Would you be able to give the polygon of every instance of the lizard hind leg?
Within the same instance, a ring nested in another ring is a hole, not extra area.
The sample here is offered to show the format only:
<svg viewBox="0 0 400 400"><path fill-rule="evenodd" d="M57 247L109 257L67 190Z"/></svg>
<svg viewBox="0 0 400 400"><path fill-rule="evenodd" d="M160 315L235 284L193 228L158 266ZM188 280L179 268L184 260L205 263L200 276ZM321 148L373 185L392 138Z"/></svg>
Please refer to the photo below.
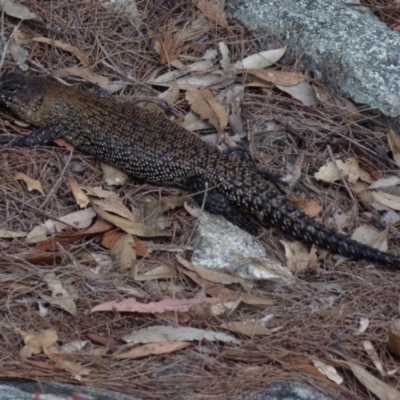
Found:
<svg viewBox="0 0 400 400"><path fill-rule="evenodd" d="M252 156L248 150L240 146L228 148L227 153L230 156L236 159L251 169L258 172L263 178L273 183L276 188L283 194L287 194L283 188L288 186L288 183L282 180L282 174L280 173L272 172L269 168L260 169L257 165Z"/></svg>
<svg viewBox="0 0 400 400"><path fill-rule="evenodd" d="M186 185L193 194L194 192L193 198L200 207L204 204L204 208L209 212L223 215L227 220L240 228L253 235L257 235L259 230L258 226L249 215L243 212L237 207L231 204L227 197L222 194L212 190L207 190L205 182L195 178L190 178L186 184Z"/></svg>

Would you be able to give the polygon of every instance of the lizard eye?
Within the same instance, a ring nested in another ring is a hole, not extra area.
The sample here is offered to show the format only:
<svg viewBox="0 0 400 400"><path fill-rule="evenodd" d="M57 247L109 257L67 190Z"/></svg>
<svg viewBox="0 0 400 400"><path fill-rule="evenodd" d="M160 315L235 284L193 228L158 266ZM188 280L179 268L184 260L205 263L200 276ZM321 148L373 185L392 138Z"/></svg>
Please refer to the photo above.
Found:
<svg viewBox="0 0 400 400"><path fill-rule="evenodd" d="M12 94L16 93L18 89L16 88L18 87L8 87L4 88L4 91L8 93L8 94Z"/></svg>

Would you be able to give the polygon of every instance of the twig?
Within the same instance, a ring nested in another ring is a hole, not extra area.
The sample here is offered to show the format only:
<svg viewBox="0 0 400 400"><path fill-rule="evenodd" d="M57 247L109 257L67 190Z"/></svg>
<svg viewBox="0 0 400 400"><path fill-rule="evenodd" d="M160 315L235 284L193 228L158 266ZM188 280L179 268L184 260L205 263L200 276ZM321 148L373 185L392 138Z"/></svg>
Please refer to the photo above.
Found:
<svg viewBox="0 0 400 400"><path fill-rule="evenodd" d="M42 208L46 205L50 198L53 194L58 188L63 180L63 177L68 166L72 158L73 152L73 150L71 150L67 161L63 169L60 174L59 178L58 179L46 197L46 198L42 204L41 203L41 208Z"/></svg>

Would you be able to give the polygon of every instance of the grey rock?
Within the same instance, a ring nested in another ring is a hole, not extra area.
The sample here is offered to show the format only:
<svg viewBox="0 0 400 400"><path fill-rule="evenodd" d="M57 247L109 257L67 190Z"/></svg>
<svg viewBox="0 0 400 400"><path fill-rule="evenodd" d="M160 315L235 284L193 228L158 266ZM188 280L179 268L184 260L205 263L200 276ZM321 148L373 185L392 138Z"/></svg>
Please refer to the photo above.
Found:
<svg viewBox="0 0 400 400"><path fill-rule="evenodd" d="M242 394L234 398L234 400L333 400L332 398L306 384L298 382L275 382L266 389L262 391L252 392Z"/></svg>
<svg viewBox="0 0 400 400"><path fill-rule="evenodd" d="M193 242L192 244L194 249L191 262L196 266L213 269L222 269L231 271L241 277L253 279L274 279L283 280L289 283L292 281L292 274L288 268L266 253L265 247L253 236L227 221L224 217L208 213L203 211L198 219Z"/></svg>
<svg viewBox="0 0 400 400"><path fill-rule="evenodd" d="M0 400L31 400L36 398L46 400L71 400L75 398L82 400L142 400L131 395L126 395L115 391L103 389L95 387L83 386L53 382L41 383L31 381L17 380L0 380Z"/></svg>
<svg viewBox="0 0 400 400"><path fill-rule="evenodd" d="M349 4L357 2L350 0L227 0L228 10L247 27L265 37L266 34L279 35L299 54L306 69L320 72L325 82L356 102L368 105L379 110L387 116L396 117L400 115L400 35L383 24L366 8Z"/></svg>

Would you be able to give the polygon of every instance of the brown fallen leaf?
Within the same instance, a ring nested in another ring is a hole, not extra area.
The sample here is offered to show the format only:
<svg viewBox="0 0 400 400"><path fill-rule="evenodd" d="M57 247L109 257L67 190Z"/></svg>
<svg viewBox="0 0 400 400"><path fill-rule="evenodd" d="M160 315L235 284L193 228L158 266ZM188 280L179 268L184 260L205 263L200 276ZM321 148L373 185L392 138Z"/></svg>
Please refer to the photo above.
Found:
<svg viewBox="0 0 400 400"><path fill-rule="evenodd" d="M296 274L304 271L308 269L310 264L310 255L307 246L303 242L297 241L291 242L284 240L280 240L283 245L284 245L286 258L287 258L287 265L292 272Z"/></svg>
<svg viewBox="0 0 400 400"><path fill-rule="evenodd" d="M169 65L181 70L185 70L185 65L178 60L178 56L185 51L185 47L180 40L179 36L173 35L173 28L170 26L168 26L162 30L160 34L155 36L153 39L153 44L155 52L159 55L161 63Z"/></svg>
<svg viewBox="0 0 400 400"><path fill-rule="evenodd" d="M235 283L245 283L250 282L245 279L235 276L199 267L195 267L193 264L179 256L177 256L178 262L186 268L192 271L197 273L200 277L212 282L228 285Z"/></svg>
<svg viewBox="0 0 400 400"><path fill-rule="evenodd" d="M331 183L340 180L342 176L346 178L350 183L354 184L358 181L360 174L360 168L357 159L352 157L343 162L342 160L329 161L316 172L314 176L317 180L321 180L325 182Z"/></svg>
<svg viewBox="0 0 400 400"><path fill-rule="evenodd" d="M68 372L73 376L78 375L88 375L92 373L92 369L83 366L76 362L72 361L67 357L58 353L56 348L54 347L43 347L43 351L49 359L50 359L60 368Z"/></svg>
<svg viewBox="0 0 400 400"><path fill-rule="evenodd" d="M234 64L234 68L243 70L244 69L253 69L260 70L268 67L276 63L284 54L286 52L287 46L276 49L264 51L251 55L239 61Z"/></svg>
<svg viewBox="0 0 400 400"><path fill-rule="evenodd" d="M71 76L75 76L83 78L92 83L111 93L121 89L123 85L119 83L110 82L108 78L102 76L91 72L89 68L84 68L73 66L75 67L69 67L58 70L54 70L53 74L61 78L66 78Z"/></svg>
<svg viewBox="0 0 400 400"><path fill-rule="evenodd" d="M38 180L35 180L29 177L22 173L18 172L13 177L17 180L21 180L25 182L29 191L37 190L38 191L43 195L45 195L42 185Z"/></svg>
<svg viewBox="0 0 400 400"><path fill-rule="evenodd" d="M319 204L314 200L311 200L301 199L299 200L292 200L291 202L300 208L304 211L306 215L312 218L318 215L322 210L322 206Z"/></svg>
<svg viewBox="0 0 400 400"><path fill-rule="evenodd" d="M36 333L34 334L20 330L19 328L15 327L14 330L21 335L24 341L25 345L24 347L20 349L20 356L25 359L38 354L42 353L44 347L50 347L54 345L58 339L58 335L55 329L49 329L41 333Z"/></svg>
<svg viewBox="0 0 400 400"><path fill-rule="evenodd" d="M113 356L113 358L118 359L134 359L144 357L149 355L153 355L168 354L188 347L192 344L188 342L174 341L176 342L163 342L147 344L130 350L126 352Z"/></svg>
<svg viewBox="0 0 400 400"><path fill-rule="evenodd" d="M387 346L387 347L390 352L398 357L400 357L400 319L397 319L391 324L388 337Z"/></svg>
<svg viewBox="0 0 400 400"><path fill-rule="evenodd" d="M245 70L241 70L255 76L261 80L272 83L276 85L289 86L293 86L305 80L305 76L301 74L293 72L281 71L274 70L254 69L247 69Z"/></svg>
<svg viewBox="0 0 400 400"><path fill-rule="evenodd" d="M7 239L22 237L28 236L27 235L27 233L8 230L2 229L0 227L0 238Z"/></svg>
<svg viewBox="0 0 400 400"><path fill-rule="evenodd" d="M170 104L174 104L177 100L179 96L179 88L175 80L168 89L158 95L158 98L164 100Z"/></svg>
<svg viewBox="0 0 400 400"><path fill-rule="evenodd" d="M63 42L59 40L54 40L49 38L41 37L34 37L30 38L19 30L15 37L16 43L22 45L27 44L30 42L35 42L44 43L49 45L54 46L60 49L68 52L74 55L82 64L86 68L89 64L89 56L83 51L72 45Z"/></svg>
<svg viewBox="0 0 400 400"><path fill-rule="evenodd" d="M282 91L287 93L295 99L299 101L306 106L315 108L318 104L318 100L316 95L315 90L308 82L304 81L292 86L287 86L276 84L276 87Z"/></svg>
<svg viewBox="0 0 400 400"><path fill-rule="evenodd" d="M271 334L271 330L266 328L262 326L260 322L256 321L250 321L243 323L239 322L235 322L223 323L221 326L222 328L251 337L255 335L264 335Z"/></svg>
<svg viewBox="0 0 400 400"><path fill-rule="evenodd" d="M157 267L156 267L137 275L135 278L136 281L147 281L157 279L157 280L164 279L169 279L167 280L175 279L177 278L177 274L175 270L170 266L166 265L162 265Z"/></svg>
<svg viewBox="0 0 400 400"><path fill-rule="evenodd" d="M128 174L110 165L105 163L101 163L101 167L103 171L103 175L104 181L107 185L112 186L121 186L125 184L127 179L129 178Z"/></svg>
<svg viewBox="0 0 400 400"><path fill-rule="evenodd" d="M133 263L136 259L136 253L134 247L134 242L131 234L123 234L116 239L113 244L110 252L115 261L114 265L118 271L123 271L127 270L132 267Z"/></svg>
<svg viewBox="0 0 400 400"><path fill-rule="evenodd" d="M82 189L68 177L67 181L71 188L72 192L77 204L81 207L79 208L85 208L90 202L89 198L88 197Z"/></svg>
<svg viewBox="0 0 400 400"><path fill-rule="evenodd" d="M194 5L200 10L209 21L220 26L224 28L228 28L228 24L225 11L216 1L200 0L192 0Z"/></svg>
<svg viewBox="0 0 400 400"><path fill-rule="evenodd" d="M385 383L379 379L374 376L358 364L351 362L343 362L343 364L348 366L356 377L360 382L362 384L380 400L400 400L400 392L391 386Z"/></svg>
<svg viewBox="0 0 400 400"><path fill-rule="evenodd" d="M24 20L35 20L40 22L44 22L43 18L32 12L25 6L11 0L1 0L0 5L3 11L8 15L12 17Z"/></svg>
<svg viewBox="0 0 400 400"><path fill-rule="evenodd" d="M193 87L189 87L186 92L186 98L190 105L193 111L200 115L200 117L210 122L210 124L214 126L218 133L222 133L222 132L228 123L228 116L224 106L219 103L219 102L209 89L205 89L199 90Z"/></svg>
<svg viewBox="0 0 400 400"><path fill-rule="evenodd" d="M99 216L125 231L125 232L142 237L168 237L172 236L172 232L165 231L140 223L132 221L110 213L101 208L101 205L99 205L100 200L93 201L92 202L93 208Z"/></svg>
<svg viewBox="0 0 400 400"><path fill-rule="evenodd" d="M49 272L44 275L43 278L52 294L51 297L41 293L40 296L43 300L51 304L58 306L72 315L76 315L77 310L76 305L74 300L76 296L71 295L64 287L62 283L59 279L54 272Z"/></svg>
<svg viewBox="0 0 400 400"><path fill-rule="evenodd" d="M121 339L128 343L150 343L170 341L194 341L199 342L204 340L211 341L218 341L228 343L240 344L240 341L233 337L225 333L211 330L209 329L203 329L181 326L177 327L158 325L136 330L130 334L123 335Z"/></svg>
<svg viewBox="0 0 400 400"><path fill-rule="evenodd" d="M153 302L145 304L139 302L134 298L128 298L121 301L110 301L99 305L92 308L90 312L107 311L129 312L148 313L163 313L167 311L180 312L188 312L192 306L211 302L210 299L201 298L185 299L165 299L158 302Z"/></svg>
<svg viewBox="0 0 400 400"><path fill-rule="evenodd" d="M57 138L52 141L57 144L59 147L63 147L70 151L74 150L74 146L69 142L63 138Z"/></svg>
<svg viewBox="0 0 400 400"><path fill-rule="evenodd" d="M68 227L65 231L53 236L47 240L40 243L36 246L36 250L40 251L51 250L56 251L59 245L66 249L67 249L74 243L78 241L83 237L92 234L106 232L113 228L113 225L103 219L99 218L91 227L83 229L76 231L74 231Z"/></svg>
<svg viewBox="0 0 400 400"><path fill-rule="evenodd" d="M400 166L400 135L394 130L389 127L388 128L388 133L387 137L388 139L388 143L393 155L393 158L397 165Z"/></svg>

